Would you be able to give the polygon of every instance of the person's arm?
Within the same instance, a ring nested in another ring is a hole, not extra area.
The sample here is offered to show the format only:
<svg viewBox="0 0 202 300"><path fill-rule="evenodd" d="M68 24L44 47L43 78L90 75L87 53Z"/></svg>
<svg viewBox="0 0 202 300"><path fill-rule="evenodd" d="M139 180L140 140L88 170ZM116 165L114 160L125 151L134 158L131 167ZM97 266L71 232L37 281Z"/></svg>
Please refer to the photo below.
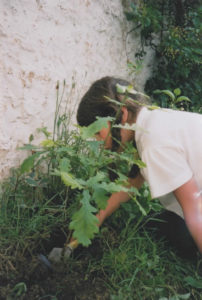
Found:
<svg viewBox="0 0 202 300"><path fill-rule="evenodd" d="M185 221L192 236L200 252L202 253L202 194L199 190L197 185L194 179L193 178L175 190L174 193L183 210Z"/></svg>
<svg viewBox="0 0 202 300"><path fill-rule="evenodd" d="M100 210L98 214L96 215L99 221L98 227L99 226L101 226L105 219L118 209L121 203L126 202L130 199L130 196L125 192L117 192L119 193L115 193L109 198L107 206L105 209L106 210ZM130 178L128 179L129 185L129 187L132 186L136 187L138 189L141 187L144 181L144 178L143 178L140 173L136 178Z"/></svg>

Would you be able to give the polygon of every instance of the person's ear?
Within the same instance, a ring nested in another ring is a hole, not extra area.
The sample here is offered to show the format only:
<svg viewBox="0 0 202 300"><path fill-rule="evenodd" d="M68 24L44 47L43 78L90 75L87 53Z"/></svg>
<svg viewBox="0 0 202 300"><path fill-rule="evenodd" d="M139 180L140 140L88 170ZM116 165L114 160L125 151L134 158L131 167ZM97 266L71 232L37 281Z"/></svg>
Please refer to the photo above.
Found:
<svg viewBox="0 0 202 300"><path fill-rule="evenodd" d="M128 119L128 113L129 115L127 108L123 106L121 109L122 111L122 118L121 123L124 124L125 124Z"/></svg>

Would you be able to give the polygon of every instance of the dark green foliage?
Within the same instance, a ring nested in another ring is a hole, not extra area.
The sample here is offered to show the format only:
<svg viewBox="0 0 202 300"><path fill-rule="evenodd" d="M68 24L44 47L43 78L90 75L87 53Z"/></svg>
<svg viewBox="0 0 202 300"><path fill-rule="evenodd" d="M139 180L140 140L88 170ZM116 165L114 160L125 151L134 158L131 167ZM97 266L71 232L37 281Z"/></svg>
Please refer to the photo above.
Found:
<svg viewBox="0 0 202 300"><path fill-rule="evenodd" d="M155 89L166 89L173 90L178 87L184 92L182 93L191 99L191 103L188 107L185 105L184 109L194 110L198 110L202 107L201 89L202 73L201 68L202 56L201 45L201 15L202 11L199 1L166 1L162 0L154 1L151 0L147 1L141 0L137 6L132 0L130 11L126 13L128 20L134 22L135 26L134 29L139 28L141 36L141 47L135 55L140 59L144 59L145 49L145 45L154 49L156 54L156 61L152 76L147 82L145 88L147 93L151 95ZM163 107L167 106L166 97L162 95L154 99ZM184 104L182 101L179 106Z"/></svg>

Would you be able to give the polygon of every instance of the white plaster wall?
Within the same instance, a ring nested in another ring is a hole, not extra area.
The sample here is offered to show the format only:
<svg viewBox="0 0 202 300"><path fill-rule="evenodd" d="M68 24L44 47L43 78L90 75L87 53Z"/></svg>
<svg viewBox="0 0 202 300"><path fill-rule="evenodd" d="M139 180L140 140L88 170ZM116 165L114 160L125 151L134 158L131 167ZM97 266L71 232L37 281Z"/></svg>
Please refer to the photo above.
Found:
<svg viewBox="0 0 202 300"><path fill-rule="evenodd" d="M121 0L0 0L0 178L8 176L10 167L19 165L23 158L23 153L16 148L28 142L29 136L36 133L36 128L46 126L52 132L56 98L56 82L66 80L67 86L65 97L71 98L70 106L74 106L93 81L103 76L110 75L133 79L129 74L127 66L127 59L134 59L134 53L138 43L138 38L135 43L132 36L127 37L127 33L130 29L124 15ZM148 56L141 74L136 79L143 89L145 80L149 76L148 67L150 56ZM71 88L74 82L76 87Z"/></svg>

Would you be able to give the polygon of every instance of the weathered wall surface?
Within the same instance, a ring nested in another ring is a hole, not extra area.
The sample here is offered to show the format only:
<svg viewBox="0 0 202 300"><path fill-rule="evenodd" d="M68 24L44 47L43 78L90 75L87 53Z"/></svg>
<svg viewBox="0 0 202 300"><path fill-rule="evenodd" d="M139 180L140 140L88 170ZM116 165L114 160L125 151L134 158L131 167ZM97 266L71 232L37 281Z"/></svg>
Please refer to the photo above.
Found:
<svg viewBox="0 0 202 300"><path fill-rule="evenodd" d="M47 126L52 132L56 98L56 82L66 80L67 88L64 96L71 98L71 105L78 103L79 99L93 81L105 75L111 75L130 78L127 63L128 58L134 59L134 52L138 44L131 35L127 37L129 27L124 15L121 0L16 0L0 0L0 7L0 140L0 178L7 176L10 168L19 164L23 157L22 152L15 149L27 142L31 133L35 134L36 128ZM149 75L147 65L151 57L148 57L142 72L135 80L143 87L145 80Z"/></svg>

